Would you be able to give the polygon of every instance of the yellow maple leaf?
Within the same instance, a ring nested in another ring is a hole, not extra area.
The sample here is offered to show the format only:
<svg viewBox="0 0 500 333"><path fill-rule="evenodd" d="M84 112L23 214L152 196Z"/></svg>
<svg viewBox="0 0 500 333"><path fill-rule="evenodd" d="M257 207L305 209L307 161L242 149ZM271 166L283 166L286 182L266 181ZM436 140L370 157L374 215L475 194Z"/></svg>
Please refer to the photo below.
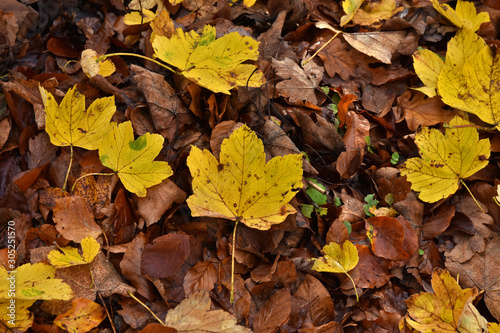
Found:
<svg viewBox="0 0 500 333"><path fill-rule="evenodd" d="M433 271L431 283L435 293L424 292L413 295L408 299L405 302L408 307L408 313L405 320L415 329L421 332L471 332L477 330L482 332L481 327L486 328L486 320L479 315L472 302L478 294L476 288L471 288L462 289L454 278L446 271L438 269ZM469 331L468 328L475 328Z"/></svg>
<svg viewBox="0 0 500 333"><path fill-rule="evenodd" d="M461 180L471 176L486 166L490 155L490 144L488 139L479 140L477 129L470 127L466 127L469 123L457 116L450 121L450 128L446 128L444 136L439 130L425 127L416 135L415 140L422 158L412 158L406 161L401 170L401 175L406 176L413 190L420 192L419 198L424 201L432 203L447 197L455 193Z"/></svg>
<svg viewBox="0 0 500 333"><path fill-rule="evenodd" d="M95 257L100 251L100 245L92 236L88 236L81 241L82 251L82 255L80 255L77 248L71 247L67 247L61 248L62 253L57 250L50 251L47 257L52 265L57 268L74 266L79 265L86 264L90 264Z"/></svg>
<svg viewBox="0 0 500 333"><path fill-rule="evenodd" d="M500 324L496 323L488 323L488 332L491 333L500 333Z"/></svg>
<svg viewBox="0 0 500 333"><path fill-rule="evenodd" d="M69 90L59 105L52 94L40 86L40 91L45 108L46 120L46 126L45 130L49 134L51 143L57 146L75 146L84 148L90 150L98 149L100 140L104 136L117 124L113 122L110 122L116 108L113 96L96 99L86 111L85 108L85 97L77 91L75 86Z"/></svg>
<svg viewBox="0 0 500 333"><path fill-rule="evenodd" d="M106 139L102 140L99 149L99 154L102 164L116 172L118 176L127 190L136 194L140 197L146 196L146 189L161 182L173 174L172 170L166 161L153 161L160 152L163 147L164 138L158 134L147 133L134 140L133 128L131 122L128 121L120 124L111 131Z"/></svg>
<svg viewBox="0 0 500 333"><path fill-rule="evenodd" d="M174 66L180 70L180 74L199 85L212 91L228 94L231 89L239 86L260 87L264 81L262 72L256 69L255 65L242 63L248 60L257 60L259 42L248 36L242 36L237 32L232 32L216 40L216 28L206 24L201 34L191 31L185 34L181 28L176 29L172 37L156 36L152 42L155 54L158 58L170 65Z"/></svg>
<svg viewBox="0 0 500 333"><path fill-rule="evenodd" d="M288 203L302 186L302 155L299 154L273 157L266 165L263 143L251 129L244 125L232 133L229 138L224 140L221 146L220 162L207 150L202 151L193 145L187 160L187 164L193 178L192 184L194 193L186 200L193 216L208 216L240 221L250 227L262 230L267 230L274 224L282 223L288 215L297 211Z"/></svg>
<svg viewBox="0 0 500 333"><path fill-rule="evenodd" d="M125 14L123 21L125 24L130 25L138 25L145 24L154 20L156 16L156 14L150 10L148 9L142 8L142 12L140 11L135 11Z"/></svg>
<svg viewBox="0 0 500 333"><path fill-rule="evenodd" d="M422 49L414 53L413 58L414 69L416 73L425 86L414 89L420 91L430 97L436 96L437 87L439 74L441 70L444 65L444 61L438 55L431 51L426 49Z"/></svg>
<svg viewBox="0 0 500 333"><path fill-rule="evenodd" d="M106 318L106 314L104 308L100 305L88 299L83 298L79 298L72 301L72 308L65 313L57 316L53 323L69 332L76 333L85 333L90 331L97 326Z"/></svg>
<svg viewBox="0 0 500 333"><path fill-rule="evenodd" d="M468 1L458 0L455 10L451 8L448 4L440 4L438 0L432 0L433 7L441 14L447 18L450 22L459 28L464 28L469 29L473 31L477 31L482 23L488 22L490 21L489 14L486 12L477 13L474 3Z"/></svg>
<svg viewBox="0 0 500 333"><path fill-rule="evenodd" d="M354 13L352 20L353 24L366 25L371 25L378 22L382 20L386 20L390 18L398 12L403 10L403 6L396 9L396 1L392 0L383 0L379 2L375 2L371 1L367 3Z"/></svg>
<svg viewBox="0 0 500 333"><path fill-rule="evenodd" d="M31 326L33 318L28 309L36 300L70 300L73 296L73 292L67 284L63 283L61 279L54 279L55 273L55 267L41 263L35 264L26 264L18 267L15 271L7 272L4 266L0 267L0 321L3 325L20 330L25 330Z"/></svg>
<svg viewBox="0 0 500 333"><path fill-rule="evenodd" d="M102 61L96 62L99 56L95 50L89 49L85 49L82 53L80 63L83 71L87 76L87 77L91 78L97 75L101 75L101 76L105 77L109 76L115 72L116 68L113 62L109 59Z"/></svg>
<svg viewBox="0 0 500 333"><path fill-rule="evenodd" d="M350 22L363 3L365 1L363 0L344 0L342 3L342 7L345 13L346 14L341 17L341 21L340 23L341 27L345 26L348 22Z"/></svg>
<svg viewBox="0 0 500 333"><path fill-rule="evenodd" d="M444 102L449 105L474 114L487 123L491 124L500 131L500 53L494 54L488 45L484 45L479 52L466 58L461 72L457 72L452 70L447 71L443 68L438 81L438 90Z"/></svg>

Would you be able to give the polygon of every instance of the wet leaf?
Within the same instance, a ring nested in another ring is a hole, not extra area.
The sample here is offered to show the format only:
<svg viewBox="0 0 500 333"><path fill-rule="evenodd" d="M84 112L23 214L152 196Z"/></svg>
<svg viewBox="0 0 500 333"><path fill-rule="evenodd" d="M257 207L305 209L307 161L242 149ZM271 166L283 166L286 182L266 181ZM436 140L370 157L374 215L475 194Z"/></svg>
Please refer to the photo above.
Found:
<svg viewBox="0 0 500 333"><path fill-rule="evenodd" d="M146 188L160 183L174 173L166 161L154 161L161 150L163 146L164 138L158 134L147 133L134 140L133 130L131 122L127 121L119 125L111 131L106 139L102 140L99 150L100 159L103 165L115 171L127 190L136 194L140 197L146 196Z"/></svg>
<svg viewBox="0 0 500 333"><path fill-rule="evenodd" d="M406 175L408 180L412 183L412 190L420 192L419 199L428 202L435 202L454 194L458 188L460 180L471 176L486 166L490 155L490 144L488 139L479 140L479 136L476 128L466 127L470 123L456 116L450 123L451 127L446 129L444 135L438 130L425 127L416 136L415 140L422 158L412 158L406 161L401 171L401 175Z"/></svg>
<svg viewBox="0 0 500 333"><path fill-rule="evenodd" d="M302 187L302 154L273 157L266 165L263 145L254 132L244 125L232 133L229 139L224 140L221 147L220 162L207 150L202 151L193 145L187 161L193 180L193 195L186 199L193 216L206 216L223 218L242 222L250 227L262 230L267 230L274 224L283 222L288 215L297 212L288 202L295 196L296 191Z"/></svg>

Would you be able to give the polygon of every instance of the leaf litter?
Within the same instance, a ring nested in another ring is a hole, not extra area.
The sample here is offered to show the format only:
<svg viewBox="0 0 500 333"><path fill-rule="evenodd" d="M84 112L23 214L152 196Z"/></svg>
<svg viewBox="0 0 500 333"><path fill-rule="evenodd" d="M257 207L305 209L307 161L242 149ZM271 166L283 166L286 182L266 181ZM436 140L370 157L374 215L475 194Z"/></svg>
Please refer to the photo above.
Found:
<svg viewBox="0 0 500 333"><path fill-rule="evenodd" d="M213 1L111 1L103 7L95 3L70 2L49 11L44 0L22 1L6 0L1 3L0 39L9 47L0 48L0 229L4 245L0 253L5 278L0 311L0 330L39 330L160 332L167 331L253 332L460 331L498 331L499 312L498 278L499 173L498 54L497 8L491 3L416 1L409 3L367 0L287 2L281 0L232 2ZM9 295L8 279L17 273L16 296ZM15 321L11 323L7 306L16 301ZM30 278L34 266L38 276Z"/></svg>

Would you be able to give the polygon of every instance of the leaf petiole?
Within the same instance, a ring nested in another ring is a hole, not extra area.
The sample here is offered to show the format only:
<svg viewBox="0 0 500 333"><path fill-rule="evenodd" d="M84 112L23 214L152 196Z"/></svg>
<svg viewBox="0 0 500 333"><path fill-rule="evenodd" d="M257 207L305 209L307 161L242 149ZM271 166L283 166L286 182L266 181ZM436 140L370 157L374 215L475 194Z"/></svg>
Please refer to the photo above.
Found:
<svg viewBox="0 0 500 333"><path fill-rule="evenodd" d="M152 62L174 73L178 74L178 71L158 61L148 57L141 55L130 53L113 53L111 54L106 54L99 57L96 60L97 63L103 60L113 56L132 56L144 59Z"/></svg>
<svg viewBox="0 0 500 333"><path fill-rule="evenodd" d="M485 212L475 197L471 191L462 179L460 179L460 181L462 184L467 190L471 196L474 201L480 209L482 212L486 214Z"/></svg>
<svg viewBox="0 0 500 333"><path fill-rule="evenodd" d="M68 168L64 182L62 189L64 191L66 191L66 187L68 179L72 165L73 155L73 145L70 145L70 159Z"/></svg>
<svg viewBox="0 0 500 333"><path fill-rule="evenodd" d="M236 220L235 225L233 232L233 236L232 255L231 274L231 284L230 299L230 303L233 303L234 301L234 277L235 257L235 246L236 242L235 241L236 233L238 222L238 220Z"/></svg>
<svg viewBox="0 0 500 333"><path fill-rule="evenodd" d="M131 297L140 304L152 314L152 315L161 325L166 327L165 323L160 320L153 311L136 297L129 291L128 292L129 296Z"/></svg>
<svg viewBox="0 0 500 333"><path fill-rule="evenodd" d="M71 189L71 192L73 192L78 181L79 181L85 177L90 176L100 175L104 176L108 176L115 175L115 173L90 173L83 175L78 178L74 183Z"/></svg>

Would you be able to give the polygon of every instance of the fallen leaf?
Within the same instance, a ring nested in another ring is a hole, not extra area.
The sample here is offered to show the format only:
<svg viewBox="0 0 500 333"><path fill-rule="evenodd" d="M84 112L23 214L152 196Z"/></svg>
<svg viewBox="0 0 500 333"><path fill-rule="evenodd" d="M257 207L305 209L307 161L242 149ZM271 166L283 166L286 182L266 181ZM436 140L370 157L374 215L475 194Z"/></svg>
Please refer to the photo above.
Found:
<svg viewBox="0 0 500 333"><path fill-rule="evenodd" d="M85 199L79 196L68 196L70 197L57 198L55 201L55 206L53 209L54 215L53 217L57 231L67 239L79 243L89 235L95 239L101 234L101 229L97 223L95 222L93 214L88 209Z"/></svg>
<svg viewBox="0 0 500 333"><path fill-rule="evenodd" d="M165 325L176 329L178 333L188 332L211 333L221 332L242 333L249 333L252 331L237 324L236 318L230 314L222 310L210 310L211 306L211 301L207 291L199 291L184 300L175 308L169 311L165 319Z"/></svg>
<svg viewBox="0 0 500 333"><path fill-rule="evenodd" d="M444 65L444 60L432 51L426 49L422 49L414 53L413 58L413 63L415 72L423 83L425 87L413 88L414 89L420 91L425 94L429 97L433 97L437 95L436 91L438 86L438 80L439 74Z"/></svg>
<svg viewBox="0 0 500 333"><path fill-rule="evenodd" d="M101 76L105 77L109 76L115 72L116 68L113 62L109 59L97 62L99 56L95 50L89 49L85 49L81 54L80 62L82 69L87 76L87 77L91 78L97 75L101 75Z"/></svg>
<svg viewBox="0 0 500 333"><path fill-rule="evenodd" d="M154 161L161 150L163 146L164 138L158 134L147 133L134 140L133 130L131 122L127 121L117 126L111 131L106 139L102 140L99 149L99 154L102 164L116 172L126 189L136 194L140 197L146 196L146 188L160 183L174 173L166 161Z"/></svg>
<svg viewBox="0 0 500 333"><path fill-rule="evenodd" d="M90 150L98 149L102 137L105 136L115 127L116 123L110 121L116 110L114 96L97 99L85 111L85 97L77 91L75 86L68 91L60 104L58 104L52 94L40 86L40 90L45 108L46 120L46 125L45 130L49 134L52 144L59 146L75 146L84 148Z"/></svg>
<svg viewBox="0 0 500 333"><path fill-rule="evenodd" d="M156 56L163 61L179 69L181 74L193 82L214 92L219 92L230 95L230 90L237 86L260 87L264 82L263 75L254 65L241 63L247 60L257 60L259 43L249 36L242 36L237 32L233 32L216 39L216 28L206 24L200 36L192 30L188 33L184 33L181 28L176 29L172 37L156 36L152 43Z"/></svg>
<svg viewBox="0 0 500 333"><path fill-rule="evenodd" d="M79 298L72 301L72 306L70 310L63 314L59 315L54 319L53 323L71 333L83 333L88 332L99 325L106 317L105 309L100 305L90 300L83 298Z"/></svg>
<svg viewBox="0 0 500 333"><path fill-rule="evenodd" d="M277 331L288 322L291 310L291 300L290 291L285 287L274 292L259 310L256 315L252 325L254 333L272 333Z"/></svg>
<svg viewBox="0 0 500 333"><path fill-rule="evenodd" d="M415 141L422 157L408 159L401 170L401 175L406 176L412 184L412 190L420 192L419 199L428 202L435 202L454 194L458 188L461 179L469 177L486 166L490 155L490 146L488 138L480 140L476 128L466 127L469 123L457 116L450 123L451 128L447 128L444 135L438 130L425 127L416 136Z"/></svg>
<svg viewBox="0 0 500 333"><path fill-rule="evenodd" d="M364 0L344 0L342 3L342 7L345 13L346 14L341 17L340 25L341 27L345 26L348 22L352 20L354 16L361 6L363 4Z"/></svg>
<svg viewBox="0 0 500 333"><path fill-rule="evenodd" d="M254 132L244 125L232 133L229 139L224 140L221 147L220 164L208 150L202 151L193 145L187 160L193 179L192 185L194 194L188 198L187 202L193 216L206 216L223 218L241 222L250 227L262 230L267 230L274 224L283 222L288 215L295 213L295 209L288 203L295 195L296 191L302 187L302 155L287 155L283 157L275 157L266 164L263 145Z"/></svg>
<svg viewBox="0 0 500 333"><path fill-rule="evenodd" d="M440 4L438 0L431 0L433 6L437 11L448 19L452 23L459 28L468 29L472 31L477 31L482 23L490 22L489 14L486 12L477 13L475 8L474 3L462 0L458 0L455 10L451 8L448 4Z"/></svg>
<svg viewBox="0 0 500 333"><path fill-rule="evenodd" d="M496 237L487 242L485 250L481 253L475 253L470 260L462 263L447 258L445 265L451 273L460 277L460 282L462 286L470 288L477 288L483 292L484 301L490 312L497 320L500 320L500 278L498 274L498 267L500 267L500 249L498 245L500 238Z"/></svg>
<svg viewBox="0 0 500 333"><path fill-rule="evenodd" d="M368 3L364 3L364 5L356 11L352 19L352 23L359 25L364 25L366 26L375 24L382 20L387 20L397 13L404 9L401 7L396 8L396 2L392 0L383 0L379 2L375 2L369 1Z"/></svg>
<svg viewBox="0 0 500 333"><path fill-rule="evenodd" d="M483 317L484 324L478 317L473 315L473 307L472 302L477 295L477 289L461 289L457 281L450 276L449 272L437 269L433 273L431 283L435 293L424 292L410 296L405 302L408 307L407 322L415 329L422 331L445 332L462 332L469 320L476 320L476 328L486 324L486 322Z"/></svg>
<svg viewBox="0 0 500 333"><path fill-rule="evenodd" d="M126 13L124 17L123 22L128 25L141 25L153 21L156 16L156 14L148 9L142 7L142 11L135 11L128 13Z"/></svg>
<svg viewBox="0 0 500 333"><path fill-rule="evenodd" d="M343 243L342 247L336 243L331 243L323 247L323 251L325 255L318 259L314 259L314 266L310 269L320 272L342 273L346 274L356 266L359 260L357 248L348 240Z"/></svg>
<svg viewBox="0 0 500 333"><path fill-rule="evenodd" d="M391 64L392 54L396 52L400 46L402 41L408 34L404 31L391 31L387 32L377 32L355 33L343 33L344 39L353 47L362 53L369 55L386 64Z"/></svg>
<svg viewBox="0 0 500 333"><path fill-rule="evenodd" d="M83 252L81 256L78 252L78 249L73 247L65 247L60 249L63 253L57 250L52 251L48 254L48 258L52 266L57 268L75 266L75 265L90 264L95 257L100 251L100 245L92 236L88 236L81 241L82 252Z"/></svg>
<svg viewBox="0 0 500 333"><path fill-rule="evenodd" d="M196 292L201 290L205 290L209 292L214 288L215 284L218 280L218 274L217 270L214 265L211 261L203 261L199 262L191 268L185 276L183 284L186 297L190 296Z"/></svg>
<svg viewBox="0 0 500 333"><path fill-rule="evenodd" d="M167 234L154 239L153 244L146 245L142 253L141 267L143 273L153 277L165 278L175 274L185 262L189 255L190 251L189 237L182 234Z"/></svg>
<svg viewBox="0 0 500 333"><path fill-rule="evenodd" d="M33 318L28 309L37 300L70 300L73 296L73 292L70 287L61 280L54 278L56 269L49 265L43 263L33 264L28 263L18 267L14 270L9 272L1 265L0 270L0 322L6 327L23 331L29 328L32 324ZM14 308L14 312L10 311Z"/></svg>
<svg viewBox="0 0 500 333"><path fill-rule="evenodd" d="M318 85L322 78L323 69L319 68L313 75L307 74L305 70L308 67L314 66L314 62L308 62L303 69L294 61L289 58L279 61L272 58L272 65L275 70L277 76L284 80L277 83L276 87L281 95L287 98L291 104L304 101L314 104L317 104L317 99L315 91L318 89Z"/></svg>
<svg viewBox="0 0 500 333"><path fill-rule="evenodd" d="M309 320L311 320L314 325L319 326L332 321L335 317L335 313L334 304L331 296L327 290L318 279L309 274L308 273L294 294L295 297L299 297L309 302L308 313Z"/></svg>

